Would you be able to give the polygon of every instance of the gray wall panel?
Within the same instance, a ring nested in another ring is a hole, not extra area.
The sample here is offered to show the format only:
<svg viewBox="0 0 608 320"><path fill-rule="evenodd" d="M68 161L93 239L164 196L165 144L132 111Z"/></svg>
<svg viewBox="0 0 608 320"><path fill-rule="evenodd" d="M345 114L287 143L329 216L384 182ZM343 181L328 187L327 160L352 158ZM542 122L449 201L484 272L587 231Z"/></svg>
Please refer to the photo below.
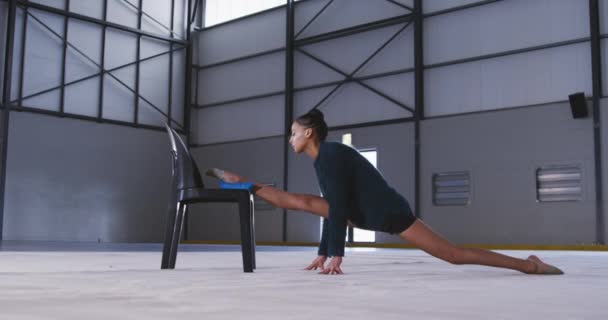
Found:
<svg viewBox="0 0 608 320"><path fill-rule="evenodd" d="M336 0L301 34L299 38L303 38L346 28L410 13L410 11L400 7L387 1L362 1ZM297 4L295 12L295 29L296 35L321 8L325 5L326 1L303 1Z"/></svg>
<svg viewBox="0 0 608 320"><path fill-rule="evenodd" d="M174 36L181 39L185 39L186 21L185 17L186 15L186 0L180 1L175 1L174 16L174 24L173 28L174 32Z"/></svg>
<svg viewBox="0 0 608 320"><path fill-rule="evenodd" d="M142 6L142 11L146 13L149 16L143 15L142 20L142 30L151 32L157 34L168 36L170 36L170 30L169 32L171 21L171 4L172 0L144 0ZM138 2L131 2L135 4ZM180 2L179 0L175 2Z"/></svg>
<svg viewBox="0 0 608 320"><path fill-rule="evenodd" d="M200 169L204 172L205 168L214 167L224 168L237 173L253 181L263 183L274 183L277 188L282 188L283 171L282 167L283 143L282 137L276 137L252 141L205 146L191 149ZM189 209L189 240L240 240L238 210L236 205L226 204L196 204ZM282 209L257 210L255 218L256 241L282 241ZM204 176L205 187L217 188L217 180Z"/></svg>
<svg viewBox="0 0 608 320"><path fill-rule="evenodd" d="M320 195L320 190L318 184L316 174L313 165L313 160L304 154L296 154L290 148L288 163L288 192ZM320 238L320 218L309 213L289 210L287 216L287 241L294 242L319 242Z"/></svg>
<svg viewBox="0 0 608 320"><path fill-rule="evenodd" d="M425 111L427 116L431 116L536 104L566 100L568 94L579 91L591 92L591 67L588 43L578 44L468 63L430 69L425 72Z"/></svg>
<svg viewBox="0 0 608 320"><path fill-rule="evenodd" d="M344 72L348 74L352 72L404 26L405 25L397 25L384 28L326 41L305 46L302 49ZM406 50L407 35L412 33L411 26L406 29L386 47L367 64L365 69L360 70L355 76L358 76L375 73L377 71L391 71L402 68L413 66L413 49ZM396 57L402 52L405 56ZM404 41L404 44L399 44L399 41ZM389 61L380 61L384 59Z"/></svg>
<svg viewBox="0 0 608 320"><path fill-rule="evenodd" d="M134 121L135 95L119 82L110 76L106 76L104 79L103 118L130 122ZM112 73L124 83L131 88L135 88L135 67L131 66Z"/></svg>
<svg viewBox="0 0 608 320"><path fill-rule="evenodd" d="M424 13L429 13L447 9L456 7L476 3L483 2L485 1L473 0L453 0L449 1L441 0L423 0L423 9Z"/></svg>
<svg viewBox="0 0 608 320"><path fill-rule="evenodd" d="M62 68L61 64L62 58L62 41L30 16L28 17L26 47L25 57L24 82L23 94L26 96L35 93L60 85ZM55 32L63 35L63 19L57 15L53 15L37 10L30 10L31 14L49 27ZM51 110L59 110L59 99L50 99L46 103L35 98L23 101L25 105Z"/></svg>
<svg viewBox="0 0 608 320"><path fill-rule="evenodd" d="M75 13L99 19L103 19L103 0L90 0L86 1L70 1L70 6L69 10Z"/></svg>
<svg viewBox="0 0 608 320"><path fill-rule="evenodd" d="M489 54L579 38L589 37L589 23L588 2L567 0L537 1L514 0L512 1L503 1L492 4L425 19L424 32L424 46L425 64L430 64Z"/></svg>
<svg viewBox="0 0 608 320"><path fill-rule="evenodd" d="M285 46L285 10L276 10L235 22L202 31L197 36L199 45L197 53L200 65L206 65L273 49L281 48Z"/></svg>
<svg viewBox="0 0 608 320"><path fill-rule="evenodd" d="M110 69L129 63L136 61L136 54L137 38L130 33L111 28L108 28L106 32L105 63L105 68Z"/></svg>
<svg viewBox="0 0 608 320"><path fill-rule="evenodd" d="M173 76L172 85L173 89L172 100L172 106L171 117L179 123L183 125L184 117L184 88L185 76L184 78L185 70L185 50L181 50L173 53Z"/></svg>
<svg viewBox="0 0 608 320"><path fill-rule="evenodd" d="M340 81L344 79L343 75L325 66L311 58L295 50L294 57L294 88L298 88L325 83L333 81Z"/></svg>
<svg viewBox="0 0 608 320"><path fill-rule="evenodd" d="M170 44L164 41L159 40L147 37L142 37L141 42L140 55L140 59L144 59L149 57L170 51ZM168 70L168 65L165 69Z"/></svg>
<svg viewBox="0 0 608 320"><path fill-rule="evenodd" d="M64 10L66 8L65 1L66 0L31 0L31 2L42 4L48 6L53 7Z"/></svg>
<svg viewBox="0 0 608 320"><path fill-rule="evenodd" d="M542 106L428 120L422 123L421 198L422 217L428 224L451 240L459 243L512 244L579 244L593 241L595 233L593 142L592 119L573 119L567 103ZM575 164L582 166L583 180L583 200L579 202L541 203L536 201L535 171L540 165ZM471 172L472 189L471 204L467 207L437 207L432 205L432 173L467 170Z"/></svg>
<svg viewBox="0 0 608 320"><path fill-rule="evenodd" d="M14 113L11 117L7 166L6 195L4 222L4 240L72 241L145 242L149 241L160 242L163 238L165 213L167 206L170 181L170 166L168 141L164 132L145 130L23 113Z"/></svg>
<svg viewBox="0 0 608 320"><path fill-rule="evenodd" d="M325 119L330 126L353 124L409 117L411 113L390 101L363 87L355 83L349 83L344 85L339 89L319 107L325 114ZM296 116L306 113L325 97L334 87L329 87L296 92L294 100L294 108ZM380 82L374 82L373 86L379 86ZM403 83L403 87L407 88L409 84ZM389 85L383 84L393 88L394 83ZM389 91L382 88L385 91Z"/></svg>
<svg viewBox="0 0 608 320"><path fill-rule="evenodd" d="M153 59L145 61L140 64L140 95L142 96L152 103L161 110L166 113L168 112L169 92L169 55L164 55Z"/></svg>
<svg viewBox="0 0 608 320"><path fill-rule="evenodd" d="M75 47L91 59L97 64L101 63L101 53L102 29L97 25L80 21L75 19L70 19L68 23L68 41ZM66 82L77 80L90 75L99 73L100 69L92 62L72 47L68 47L66 58Z"/></svg>
<svg viewBox="0 0 608 320"><path fill-rule="evenodd" d="M199 71L199 104L206 104L225 101L244 97L257 95L280 91L284 90L285 68L285 56L282 51L281 53L272 54L233 63L212 68L204 69Z"/></svg>
<svg viewBox="0 0 608 320"><path fill-rule="evenodd" d="M66 87L65 90L65 112L75 114L96 117L98 114L99 88L100 77L96 77L95 78L83 81Z"/></svg>
<svg viewBox="0 0 608 320"><path fill-rule="evenodd" d="M279 95L272 97L247 101L228 105L199 109L193 111L192 116L193 120L192 135L192 141L196 144L205 144L265 137L280 135L284 134L284 95Z"/></svg>
<svg viewBox="0 0 608 320"><path fill-rule="evenodd" d="M107 19L108 21L134 28L137 28L137 19L138 21L137 13L137 9L130 6L123 0L108 0Z"/></svg>

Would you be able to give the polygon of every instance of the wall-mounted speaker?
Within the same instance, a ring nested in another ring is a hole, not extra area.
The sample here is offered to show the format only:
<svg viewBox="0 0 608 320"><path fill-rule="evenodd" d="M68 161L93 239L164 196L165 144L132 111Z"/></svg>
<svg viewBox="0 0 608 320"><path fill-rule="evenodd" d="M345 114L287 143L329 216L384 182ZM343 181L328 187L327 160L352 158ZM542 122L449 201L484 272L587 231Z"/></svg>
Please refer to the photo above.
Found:
<svg viewBox="0 0 608 320"><path fill-rule="evenodd" d="M569 101L572 114L573 118L586 118L588 115L586 100L585 96L583 92L579 92L569 95Z"/></svg>

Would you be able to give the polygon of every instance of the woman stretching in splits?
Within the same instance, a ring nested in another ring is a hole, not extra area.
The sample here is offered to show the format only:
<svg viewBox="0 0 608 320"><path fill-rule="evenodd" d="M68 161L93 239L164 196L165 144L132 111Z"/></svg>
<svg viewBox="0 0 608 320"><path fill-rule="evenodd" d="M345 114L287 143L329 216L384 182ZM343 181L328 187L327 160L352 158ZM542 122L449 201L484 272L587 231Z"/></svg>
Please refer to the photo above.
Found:
<svg viewBox="0 0 608 320"><path fill-rule="evenodd" d="M321 242L318 252L318 257L305 269L310 270L320 269L323 274L342 274L341 265L344 254L346 226L350 223L360 228L396 234L409 243L438 258L453 264L476 264L511 269L530 274L564 274L561 270L542 261L533 254L524 260L481 249L463 248L456 246L433 231L423 222L414 216L407 201L391 187L387 183L382 176L365 158L352 148L336 142L325 142L328 130L322 112L315 109L295 120L291 127L291 136L289 141L295 153L305 153L313 160L320 188L324 197L290 193L264 185L254 184L252 190L258 197L279 208L309 212L324 217ZM207 173L229 183L244 182L247 180L235 174L217 169L211 169ZM328 257L332 257L327 266L324 265Z"/></svg>

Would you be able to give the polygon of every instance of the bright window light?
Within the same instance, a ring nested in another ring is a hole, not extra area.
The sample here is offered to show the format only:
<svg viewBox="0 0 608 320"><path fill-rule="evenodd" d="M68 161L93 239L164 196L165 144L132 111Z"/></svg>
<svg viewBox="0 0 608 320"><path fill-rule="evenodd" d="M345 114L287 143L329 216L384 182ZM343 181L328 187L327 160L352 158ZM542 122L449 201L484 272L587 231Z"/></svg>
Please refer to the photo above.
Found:
<svg viewBox="0 0 608 320"><path fill-rule="evenodd" d="M357 228L354 228L353 233L353 238L354 242L375 242L375 232L373 231L365 230ZM373 166L377 168L377 151L374 149L370 150L360 150L361 155L367 159Z"/></svg>
<svg viewBox="0 0 608 320"><path fill-rule="evenodd" d="M214 25L261 11L286 4L286 0L206 0L205 11L205 27Z"/></svg>

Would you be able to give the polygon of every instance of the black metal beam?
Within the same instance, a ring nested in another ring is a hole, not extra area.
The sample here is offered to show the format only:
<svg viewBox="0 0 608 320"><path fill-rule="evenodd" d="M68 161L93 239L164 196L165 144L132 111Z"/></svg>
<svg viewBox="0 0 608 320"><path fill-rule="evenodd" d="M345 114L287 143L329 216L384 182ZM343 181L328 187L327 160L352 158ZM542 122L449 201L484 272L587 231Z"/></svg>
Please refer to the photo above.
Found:
<svg viewBox="0 0 608 320"><path fill-rule="evenodd" d="M62 53L62 62L61 67L62 65L61 77L60 100L60 113L63 113L65 109L65 90L66 70L67 54L67 50L68 46L67 46L66 42L63 42L62 47L63 52ZM63 28L64 33L63 35L64 39L68 40L68 17L63 17L64 21ZM65 11L69 11L70 4L70 0L65 0Z"/></svg>
<svg viewBox="0 0 608 320"><path fill-rule="evenodd" d="M170 49L171 53L169 55L169 69L168 100L168 113L167 111L170 120L172 117L173 93L173 52L174 44L170 42ZM171 38L174 34L173 30L174 26L174 18L175 0L171 0L171 13L170 24Z"/></svg>
<svg viewBox="0 0 608 320"><path fill-rule="evenodd" d="M252 54L231 59L225 60L219 62L213 63L206 65L193 65L193 67L200 70L219 66L237 62L262 56L276 53L287 50L284 47L280 48L268 50Z"/></svg>
<svg viewBox="0 0 608 320"><path fill-rule="evenodd" d="M303 46L334 39L344 37L377 29L412 21L412 14L406 14L382 20L380 20L361 25L351 27L330 32L298 40L294 40L294 46Z"/></svg>
<svg viewBox="0 0 608 320"><path fill-rule="evenodd" d="M190 15L192 11L192 0L187 0L186 29L186 38L187 42L186 51L186 64L184 88L184 100L183 104L184 112L184 128L186 140L186 145L191 145L191 119L192 99L191 95L192 85L192 77L193 51L191 31L192 29L192 22L190 18ZM183 228L184 240L187 240L189 236L189 215L187 210L184 215L183 224Z"/></svg>
<svg viewBox="0 0 608 320"><path fill-rule="evenodd" d="M287 0L286 9L286 37L285 82L285 113L284 132L283 165L283 187L287 192L289 185L289 154L290 146L289 142L290 138L291 126L294 116L294 98L293 94L294 80L294 48L293 44L295 36L294 35L294 0ZM288 217L287 210L283 208L283 227L282 238L283 242L287 242L287 227Z"/></svg>
<svg viewBox="0 0 608 320"><path fill-rule="evenodd" d="M411 11L409 12L414 12L414 8L412 8L406 5L401 3L394 0L385 0L393 4L402 8Z"/></svg>
<svg viewBox="0 0 608 320"><path fill-rule="evenodd" d="M51 33L63 41L67 43L67 45L71 47L98 68L100 65L87 55L68 41L43 22L34 15L32 13L28 12L26 7L25 14L31 17ZM113 73L105 72L132 93L136 93L136 97L138 97L145 102L159 113L168 119L169 119L168 115L157 107L150 101L144 97L140 95L135 90L130 87L117 77L112 74ZM22 92L20 92L20 96L19 100L20 104L22 100ZM141 62L141 60L137 60L135 63ZM178 123L175 123L180 127L182 126ZM22 84L20 90L22 90L23 86ZM23 76L22 79L23 82ZM23 58L22 63L23 63Z"/></svg>
<svg viewBox="0 0 608 320"><path fill-rule="evenodd" d="M386 120L377 121L361 123L353 124L349 125L333 126L328 128L329 131L348 130L353 129L373 127L378 126L395 124L402 123L406 123L415 121L414 117L407 117L405 118L401 118Z"/></svg>
<svg viewBox="0 0 608 320"><path fill-rule="evenodd" d="M351 78L363 67L370 61L389 44L411 24L411 19L400 29L376 50L364 61L353 71L349 74L347 78ZM311 110L313 110L319 107L335 92L346 83L342 82L333 89L314 106Z"/></svg>
<svg viewBox="0 0 608 320"><path fill-rule="evenodd" d="M595 170L596 208L596 242L599 244L605 244L605 226L604 215L603 192L603 174L602 155L601 116L600 99L602 95L601 54L600 26L599 13L599 0L589 0L590 33L591 43L592 82L593 91L592 96L593 119L594 139Z"/></svg>
<svg viewBox="0 0 608 320"><path fill-rule="evenodd" d="M421 164L421 146L420 123L424 118L424 72L423 49L423 25L424 19L423 15L422 0L414 0L414 75L415 81L414 85L415 89L414 136L415 149L414 156L415 191L414 200L415 204L414 214L419 217L421 214Z"/></svg>
<svg viewBox="0 0 608 320"><path fill-rule="evenodd" d="M504 0L487 0L485 1L481 1L469 4L458 6L442 10L429 13L424 15L424 19L425 18L441 15L450 13L463 10L469 9L499 2Z"/></svg>
<svg viewBox="0 0 608 320"><path fill-rule="evenodd" d="M29 10L27 7L22 10L23 12L22 24L21 45L21 49L20 66L19 75L18 106L21 106L23 100L24 78L25 61L26 53L27 31L27 26L29 14Z"/></svg>
<svg viewBox="0 0 608 320"><path fill-rule="evenodd" d="M189 18L192 10L192 0L187 0L187 10L186 37L187 42L186 51L186 64L184 88L184 128L186 135L187 145L189 145L191 141L191 120L192 98L192 76L193 54L192 37L191 30L192 22Z"/></svg>
<svg viewBox="0 0 608 320"><path fill-rule="evenodd" d="M138 124L140 92L140 70L141 48L141 35L137 33L136 53L135 76L135 86L134 109L134 118L133 122L137 125ZM138 4L137 13L137 27L140 31L142 27L142 12L143 0L139 0Z"/></svg>
<svg viewBox="0 0 608 320"><path fill-rule="evenodd" d="M500 52L491 54L490 54L455 60L438 63L427 65L423 68L429 69L442 67L459 64L484 60L507 56L517 54L524 53L541 50L554 48L576 44L587 42L591 39L589 37L581 38L563 41L547 44Z"/></svg>
<svg viewBox="0 0 608 320"><path fill-rule="evenodd" d="M97 115L98 121L101 121L103 114L104 80L105 60L106 34L107 26L103 25L102 30L101 58L100 65L99 69L100 69L99 89L98 110ZM108 0L103 0L103 21L107 21L108 5Z"/></svg>
<svg viewBox="0 0 608 320"><path fill-rule="evenodd" d="M21 0L17 0L19 5L20 6L26 8L28 7L67 17L73 18L84 21L103 26L110 27L120 30L160 40L183 45L187 44L187 41L183 40L172 39L171 37L164 36L148 32L118 24L102 20L79 14L32 2Z"/></svg>
<svg viewBox="0 0 608 320"><path fill-rule="evenodd" d="M317 12L313 18L311 18L305 26L301 28L293 38L293 39L297 39L316 19L334 2L334 1L335 0L331 0L327 2L322 9Z"/></svg>
<svg viewBox="0 0 608 320"><path fill-rule="evenodd" d="M374 88L359 80L354 78L341 70L337 68L317 57L311 54L300 48L296 49L303 54L332 70L340 74L345 77L345 80L349 80L349 82L354 82L373 92L383 98L399 106L400 107L413 113L415 111L403 103ZM340 82L344 84L344 81Z"/></svg>
<svg viewBox="0 0 608 320"><path fill-rule="evenodd" d="M215 107L223 105L231 104L252 100L265 98L284 94L286 92L283 90L279 91L273 92L257 95L244 97L230 100L228 100L201 105L193 106L194 107L198 109L204 108Z"/></svg>
<svg viewBox="0 0 608 320"><path fill-rule="evenodd" d="M134 65L138 62L134 61L129 63L125 64L106 70L102 70L98 73L87 76L65 83L65 86L68 86L94 78L98 76L102 76L106 74L106 73L110 73L129 66ZM21 100L29 99L61 88L61 85L52 87L29 95L21 98ZM165 52L150 56L143 59L139 60L139 62L143 62L149 60L159 57L163 55L172 53L183 49L183 47L175 48L170 51ZM19 102L19 99L11 101L12 104Z"/></svg>
<svg viewBox="0 0 608 320"><path fill-rule="evenodd" d="M12 78L13 55L14 47L14 42L16 19L16 0L10 0L8 4L8 10L6 24L6 36L4 65L3 76L4 82L2 86L2 125L1 153L2 161L0 165L0 242L3 238L3 230L4 210L6 183L7 153L10 116L10 111L11 107L10 102Z"/></svg>
<svg viewBox="0 0 608 320"><path fill-rule="evenodd" d="M303 91L320 88L332 86L339 84L343 82L349 82L362 81L374 79L391 76L407 73L413 72L415 68L405 68L407 69L402 69L374 74L365 76L357 77L352 77L348 79L328 82L300 87L294 89L295 92Z"/></svg>
<svg viewBox="0 0 608 320"><path fill-rule="evenodd" d="M295 92L303 91L338 85L342 83L347 83L367 80L391 76L406 73L413 72L415 68L408 68L359 77L352 77L348 79L306 86L292 89ZM210 103L202 105L198 104L198 98L193 108L201 108L216 107L241 102L258 99L280 95L285 93L285 91L277 91L273 92L234 99Z"/></svg>
<svg viewBox="0 0 608 320"><path fill-rule="evenodd" d="M101 123L111 124L140 129L146 129L150 130L166 132L166 128L164 126L162 127L144 124L140 124L136 125L131 122L122 121L118 120L106 119L99 120L96 116L88 116L77 114L65 113L61 114L57 111L52 111L38 108L23 106L18 109L13 110L13 112L25 112L35 114L39 114L60 117L64 118L81 120L94 122ZM178 128L176 131L181 134L185 134L183 130Z"/></svg>

